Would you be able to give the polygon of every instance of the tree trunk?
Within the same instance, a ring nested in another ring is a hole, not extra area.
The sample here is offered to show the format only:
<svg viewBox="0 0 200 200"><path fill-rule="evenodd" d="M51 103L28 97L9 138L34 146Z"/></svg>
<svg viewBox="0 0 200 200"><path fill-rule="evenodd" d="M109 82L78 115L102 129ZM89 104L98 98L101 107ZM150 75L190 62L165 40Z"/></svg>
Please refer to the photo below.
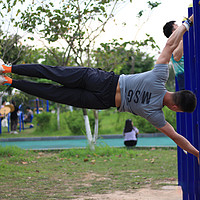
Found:
<svg viewBox="0 0 200 200"><path fill-rule="evenodd" d="M130 58L132 58L131 67L130 73L133 74L134 74L135 68L135 60L134 53L133 51L133 56Z"/></svg>
<svg viewBox="0 0 200 200"><path fill-rule="evenodd" d="M2 105L2 97L3 95L1 91L0 96L0 105Z"/></svg>
<svg viewBox="0 0 200 200"><path fill-rule="evenodd" d="M57 103L57 129L60 130L60 104Z"/></svg>
<svg viewBox="0 0 200 200"><path fill-rule="evenodd" d="M92 137L91 128L90 127L89 118L87 114L87 110L86 109L82 109L83 111L84 120L85 124L86 132L87 137L90 149L93 150L95 149L94 144Z"/></svg>
<svg viewBox="0 0 200 200"><path fill-rule="evenodd" d="M94 134L93 139L95 145L96 143L97 138L98 140L98 128L99 124L98 119L98 110L94 110L95 123L94 130Z"/></svg>

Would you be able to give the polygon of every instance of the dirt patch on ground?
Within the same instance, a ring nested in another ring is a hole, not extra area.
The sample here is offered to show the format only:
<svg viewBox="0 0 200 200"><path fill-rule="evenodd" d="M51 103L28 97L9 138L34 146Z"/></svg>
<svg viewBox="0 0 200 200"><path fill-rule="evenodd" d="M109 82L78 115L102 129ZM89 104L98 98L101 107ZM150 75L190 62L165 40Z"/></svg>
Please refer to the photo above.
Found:
<svg viewBox="0 0 200 200"><path fill-rule="evenodd" d="M146 187L138 190L128 191L116 191L113 193L103 194L89 195L86 197L82 197L76 199L78 200L122 200L181 200L182 198L182 191L180 187L178 186L164 186L159 189L152 189L151 190L150 185Z"/></svg>

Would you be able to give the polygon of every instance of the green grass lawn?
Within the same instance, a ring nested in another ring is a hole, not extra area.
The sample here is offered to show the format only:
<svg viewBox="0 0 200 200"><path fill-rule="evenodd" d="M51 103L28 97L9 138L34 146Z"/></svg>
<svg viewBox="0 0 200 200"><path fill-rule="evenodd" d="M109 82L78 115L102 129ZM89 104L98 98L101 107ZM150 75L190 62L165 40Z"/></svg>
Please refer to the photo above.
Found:
<svg viewBox="0 0 200 200"><path fill-rule="evenodd" d="M73 149L58 151L27 151L12 147L6 148L0 147L0 192L1 190L0 199L55 199L75 199L79 196L86 196L92 194L99 194L117 191L131 190L131 191L149 184L154 188L158 188L161 186L158 184L166 180L177 180L177 160L176 149L136 149L128 150L125 148L98 147L93 153L88 149Z"/></svg>
<svg viewBox="0 0 200 200"><path fill-rule="evenodd" d="M35 129L35 128L28 129L22 130L20 133L18 129L18 134L12 134L8 133L8 129L6 128L2 128L2 133L0 134L0 138L9 138L24 137L35 137L36 135L35 133L34 135Z"/></svg>

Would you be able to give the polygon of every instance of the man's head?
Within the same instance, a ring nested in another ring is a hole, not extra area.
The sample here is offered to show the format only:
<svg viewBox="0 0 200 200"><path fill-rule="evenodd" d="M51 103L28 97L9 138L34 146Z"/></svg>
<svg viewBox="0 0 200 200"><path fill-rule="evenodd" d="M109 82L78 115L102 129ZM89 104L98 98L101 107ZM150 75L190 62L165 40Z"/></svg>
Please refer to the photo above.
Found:
<svg viewBox="0 0 200 200"><path fill-rule="evenodd" d="M30 110L30 107L28 106L27 105L26 110Z"/></svg>
<svg viewBox="0 0 200 200"><path fill-rule="evenodd" d="M174 111L181 112L187 112L191 113L195 110L197 102L197 101L196 97L194 93L188 90L183 90L173 93L173 101L175 105L176 107L177 105L177 109L174 109Z"/></svg>
<svg viewBox="0 0 200 200"><path fill-rule="evenodd" d="M174 23L177 21L170 21L166 23L163 28L163 32L166 37L169 38L174 31L178 28L178 25Z"/></svg>

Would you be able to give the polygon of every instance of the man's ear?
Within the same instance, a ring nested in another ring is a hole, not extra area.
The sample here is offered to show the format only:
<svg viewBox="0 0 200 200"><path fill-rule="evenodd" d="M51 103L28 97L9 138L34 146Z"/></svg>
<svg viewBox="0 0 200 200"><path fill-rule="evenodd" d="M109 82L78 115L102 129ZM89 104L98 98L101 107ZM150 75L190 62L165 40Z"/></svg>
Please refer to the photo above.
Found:
<svg viewBox="0 0 200 200"><path fill-rule="evenodd" d="M175 104L171 106L171 110L178 112L180 110L178 106Z"/></svg>
<svg viewBox="0 0 200 200"><path fill-rule="evenodd" d="M175 104L171 107L174 109L178 109L179 107Z"/></svg>

